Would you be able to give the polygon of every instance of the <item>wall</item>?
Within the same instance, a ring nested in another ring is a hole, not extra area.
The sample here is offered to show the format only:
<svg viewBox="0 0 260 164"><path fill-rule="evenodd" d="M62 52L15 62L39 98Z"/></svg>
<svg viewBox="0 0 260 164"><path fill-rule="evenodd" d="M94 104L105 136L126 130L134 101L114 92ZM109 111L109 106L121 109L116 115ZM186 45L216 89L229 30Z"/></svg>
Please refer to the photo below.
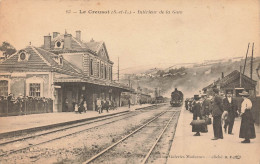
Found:
<svg viewBox="0 0 260 164"><path fill-rule="evenodd" d="M26 84L26 80L33 78L40 79L41 79L43 83L42 86L43 87L42 90L41 97L51 98L50 91L49 86L50 88L49 81L49 74L48 72L44 73L28 73L18 72L14 72L4 76L0 74L0 78L10 79L10 93L14 94L15 97L18 97L20 93L21 94L24 96L26 96L26 91L27 87Z"/></svg>

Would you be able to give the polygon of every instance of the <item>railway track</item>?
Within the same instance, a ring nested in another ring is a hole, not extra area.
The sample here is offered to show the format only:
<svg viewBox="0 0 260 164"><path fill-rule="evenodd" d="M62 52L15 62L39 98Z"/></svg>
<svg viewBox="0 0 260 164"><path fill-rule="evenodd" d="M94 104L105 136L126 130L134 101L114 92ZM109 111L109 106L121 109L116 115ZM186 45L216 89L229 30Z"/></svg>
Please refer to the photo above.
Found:
<svg viewBox="0 0 260 164"><path fill-rule="evenodd" d="M122 113L111 116L107 116L107 117L85 122L63 127L57 128L53 130L49 130L42 132L33 134L28 136L20 137L14 139L2 141L0 141L1 149L3 146L7 146L11 147L11 150L3 151L0 155L0 157L4 156L8 156L8 155L26 150L36 146L51 142L60 139L73 135L87 131L94 128L113 123L117 121L123 120L127 118L136 116L137 115L141 113L139 112L148 112L147 108L145 111L140 110L136 112L130 112ZM36 138L43 137L44 135L45 139L41 139L41 141L39 142L33 143L28 145L28 140ZM8 145L20 142L21 147L15 149L11 146ZM155 107L153 106L149 109L154 109ZM54 137L50 137L50 135L54 135ZM57 133L61 133L58 136ZM83 126L88 126L90 127L85 127Z"/></svg>
<svg viewBox="0 0 260 164"><path fill-rule="evenodd" d="M157 138L153 143L149 149L146 154L145 156L143 154L140 156L145 157L140 161L133 161L135 160L124 162L120 161L116 161L116 163L129 163L127 162L134 163L140 163L145 164L148 160L156 146L171 123L172 121L180 112L178 111L167 110L162 112L158 115L154 117L124 137L106 148L90 158L84 162L83 163L83 164L96 163L101 163L105 161L108 161L113 162L106 158L108 157L112 157L117 155L114 155L117 150L115 150L118 145L122 144L128 140L129 138L133 137L137 138L137 140L133 139L131 139L135 142L140 138L140 135L152 135L149 133L143 133L140 131L149 128L157 128L157 131L160 131L156 137ZM130 150L126 150L118 148L120 152L121 151L128 151ZM167 114L171 113L171 117L165 117L165 115L169 115ZM164 120L161 124L159 120L160 119ZM136 143L133 143L129 145L135 145ZM165 119L167 119L167 123L165 123ZM155 126L150 124L155 123ZM103 160L98 158L102 158L103 156ZM111 151L114 149L114 152ZM139 135L136 133L140 133ZM133 136L136 135L137 137ZM113 152L110 154L108 153Z"/></svg>

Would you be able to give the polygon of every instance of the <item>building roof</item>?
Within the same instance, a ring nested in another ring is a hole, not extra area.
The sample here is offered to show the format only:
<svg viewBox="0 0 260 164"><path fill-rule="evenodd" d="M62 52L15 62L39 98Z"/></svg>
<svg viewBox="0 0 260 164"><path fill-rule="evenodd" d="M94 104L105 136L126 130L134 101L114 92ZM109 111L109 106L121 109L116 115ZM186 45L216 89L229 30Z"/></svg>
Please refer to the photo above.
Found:
<svg viewBox="0 0 260 164"><path fill-rule="evenodd" d="M39 48L32 46L27 46L27 47L21 50L7 58L7 59L0 64L0 70L7 71L40 71L38 72L47 71L54 71L67 74L80 74L81 70L77 68L72 65L67 61L65 59L61 59L63 60L63 64L60 64L56 62L54 58L58 56L41 48ZM26 61L18 61L19 55L21 52L25 52L29 55L29 59Z"/></svg>
<svg viewBox="0 0 260 164"><path fill-rule="evenodd" d="M219 85L221 87L219 88L232 87L239 87L240 79L240 72L236 70L221 79L219 79L213 83L202 89L204 90L215 87L215 86ZM249 88L253 86L255 87L257 82L256 81L251 79L245 75L241 74L242 75L241 82L241 86L244 87ZM231 85L233 86L230 86Z"/></svg>
<svg viewBox="0 0 260 164"><path fill-rule="evenodd" d="M51 49L47 51L50 51L56 54L67 53L85 52L91 53L93 55L98 56L99 51L101 50L104 45L104 47L107 55L107 59L109 63L114 64L112 63L114 62L110 61L106 48L105 43L102 41L94 41L93 39L89 42L83 42L82 40L78 40L78 39L74 37L70 34L58 34L56 37L51 39ZM71 48L69 49L59 48L55 48L55 43L58 41L64 42L64 36L67 35L71 35L71 44ZM44 48L44 46L41 47Z"/></svg>
<svg viewBox="0 0 260 164"><path fill-rule="evenodd" d="M113 81L107 81L103 79L98 79L90 77L75 77L67 75L61 74L55 74L54 82L62 83L71 82L77 82L88 83L97 85L106 86L117 88L123 89L125 91L131 91L134 90L125 85L120 83L117 83Z"/></svg>

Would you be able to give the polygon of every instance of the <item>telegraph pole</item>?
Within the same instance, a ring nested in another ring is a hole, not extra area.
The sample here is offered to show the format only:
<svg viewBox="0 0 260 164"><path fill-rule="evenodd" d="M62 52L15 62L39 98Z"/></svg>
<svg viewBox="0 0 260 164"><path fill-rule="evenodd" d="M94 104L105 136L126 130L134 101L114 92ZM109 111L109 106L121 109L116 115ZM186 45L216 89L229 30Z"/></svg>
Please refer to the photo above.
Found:
<svg viewBox="0 0 260 164"><path fill-rule="evenodd" d="M119 56L118 58L118 83L119 81Z"/></svg>
<svg viewBox="0 0 260 164"><path fill-rule="evenodd" d="M248 52L249 47L250 43L248 43L248 48L247 49L245 61L244 65L243 74L244 75L246 64Z"/></svg>
<svg viewBox="0 0 260 164"><path fill-rule="evenodd" d="M250 73L250 77L252 80L253 67L253 54L254 48L254 44L253 42L252 49L252 53L251 62Z"/></svg>
<svg viewBox="0 0 260 164"><path fill-rule="evenodd" d="M240 66L240 81L239 85L240 83L240 89L242 85L242 83L241 85L242 81L242 66Z"/></svg>

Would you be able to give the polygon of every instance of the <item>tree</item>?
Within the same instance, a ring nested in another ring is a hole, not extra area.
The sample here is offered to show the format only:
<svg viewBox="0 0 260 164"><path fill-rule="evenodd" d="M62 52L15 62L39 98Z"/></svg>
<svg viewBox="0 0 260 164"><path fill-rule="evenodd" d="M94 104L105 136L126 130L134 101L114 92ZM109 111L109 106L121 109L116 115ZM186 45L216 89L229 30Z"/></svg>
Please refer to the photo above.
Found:
<svg viewBox="0 0 260 164"><path fill-rule="evenodd" d="M16 52L16 50L10 43L6 42L2 42L2 45L0 47L0 51L5 52L3 53L7 56L5 57L8 57Z"/></svg>
<svg viewBox="0 0 260 164"><path fill-rule="evenodd" d="M156 74L160 76L161 77L166 73L162 70L158 70Z"/></svg>

